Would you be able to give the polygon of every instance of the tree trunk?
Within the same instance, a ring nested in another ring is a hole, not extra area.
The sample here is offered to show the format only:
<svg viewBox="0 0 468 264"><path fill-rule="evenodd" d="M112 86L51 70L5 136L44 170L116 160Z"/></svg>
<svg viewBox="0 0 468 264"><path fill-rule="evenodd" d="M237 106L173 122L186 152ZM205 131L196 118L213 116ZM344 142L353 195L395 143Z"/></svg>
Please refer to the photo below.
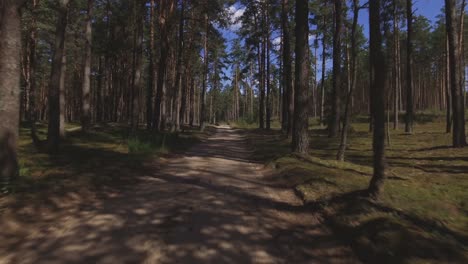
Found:
<svg viewBox="0 0 468 264"><path fill-rule="evenodd" d="M446 133L451 133L452 123L452 119L451 110L452 106L451 105L450 74L449 50L448 35L449 34L446 34L446 52L445 57L446 55L445 62L446 62L445 66L445 83L446 103Z"/></svg>
<svg viewBox="0 0 468 264"><path fill-rule="evenodd" d="M294 123L294 129L292 143L292 151L298 153L307 154L309 146L308 129L308 107L309 98L308 94L309 76L309 69L307 51L309 47L308 42L308 35L309 31L308 20L308 0L296 0L296 44L295 48L296 60L295 69L296 67L295 76L295 100Z"/></svg>
<svg viewBox="0 0 468 264"><path fill-rule="evenodd" d="M15 179L18 174L17 146L19 126L20 102L20 58L21 36L21 20L19 8L25 1L5 1L0 3L0 100L0 131L0 192L8 192L11 182Z"/></svg>
<svg viewBox="0 0 468 264"><path fill-rule="evenodd" d="M65 127L65 115L66 101L65 103L66 97L66 78L67 60L67 56L65 50L62 59L62 66L60 80L60 136L61 138L65 138L66 134Z"/></svg>
<svg viewBox="0 0 468 264"><path fill-rule="evenodd" d="M154 121L153 112L153 93L155 77L155 64L154 66L155 55L155 0L150 0L150 5L149 32L150 30L149 36L150 38L148 44L149 45L148 50L149 61L148 70L148 80L146 96L146 107L147 129L153 128L153 119Z"/></svg>
<svg viewBox="0 0 468 264"><path fill-rule="evenodd" d="M154 112L154 117L155 121L153 125L158 131L164 130L166 123L165 106L166 102L165 97L165 81L167 69L168 56L169 46L168 25L168 21L172 15L174 7L174 0L161 0L159 6L160 12L159 16L160 36L161 41L160 46L160 57L158 69L157 82L157 87L155 103Z"/></svg>
<svg viewBox="0 0 468 264"><path fill-rule="evenodd" d="M91 93L90 95L91 85L91 72L92 32L92 22L93 0L88 0L87 9L87 14L85 28L85 41L84 56L83 71L82 94L82 110L81 123L83 131L87 131L90 125L91 121L90 105L90 101Z"/></svg>
<svg viewBox="0 0 468 264"><path fill-rule="evenodd" d="M50 79L48 99L49 107L49 119L47 139L48 148L48 152L52 154L58 153L60 142L60 83L63 64L62 61L64 54L65 35L66 31L68 14L68 7L70 0L60 0L60 4L58 10L58 17L56 27L55 43L54 48L54 53L52 61L52 67Z"/></svg>
<svg viewBox="0 0 468 264"><path fill-rule="evenodd" d="M340 123L340 117L341 113L340 109L341 85L341 40L342 18L342 0L334 0L335 12L334 16L335 20L335 27L333 39L333 76L332 83L333 81L332 94L332 110L331 116L329 120L329 126L328 128L329 132L328 137L337 137L338 135Z"/></svg>
<svg viewBox="0 0 468 264"><path fill-rule="evenodd" d="M205 26L204 47L204 58L203 79L202 89L201 100L201 109L199 119L200 127L201 132L205 129L206 115L206 99L207 85L208 63L208 45L207 45L209 29L209 25L208 14L205 13Z"/></svg>
<svg viewBox="0 0 468 264"><path fill-rule="evenodd" d="M394 55L393 63L394 79L393 77L394 95L394 123L393 128L394 130L398 129L399 123L399 118L398 120L399 115L398 94L400 84L399 71L399 34L398 22L397 11L396 0L393 0L393 26L394 42L393 47Z"/></svg>
<svg viewBox="0 0 468 264"><path fill-rule="evenodd" d="M191 79L190 88L190 101L189 112L190 110L189 117L189 123L192 128L194 126L195 112L195 79L193 78Z"/></svg>
<svg viewBox="0 0 468 264"><path fill-rule="evenodd" d="M266 129L271 129L271 93L270 72L270 24L268 12L268 3L267 1L265 14L266 18L266 35L265 39L266 51Z"/></svg>
<svg viewBox="0 0 468 264"><path fill-rule="evenodd" d="M185 3L184 5L185 0L181 0L181 11L179 23L179 30L178 49L177 56L176 73L176 77L174 85L175 97L175 101L173 110L173 131L180 131L180 114L181 102L182 76L183 67L182 62L184 47L184 19Z"/></svg>
<svg viewBox="0 0 468 264"><path fill-rule="evenodd" d="M144 20L144 11L146 6L144 1L139 3L135 3L136 15L136 19L135 23L136 29L136 41L134 49L135 49L135 56L133 76L132 98L131 107L132 111L131 120L131 134L134 136L138 128L139 122L139 116L140 110L139 105L140 93L142 86L142 74L143 62L142 58L143 56Z"/></svg>
<svg viewBox="0 0 468 264"><path fill-rule="evenodd" d="M452 135L453 147L463 147L466 145L465 122L464 105L461 78L461 71L460 50L458 46L459 45L457 33L455 0L445 0L446 18L446 23L448 35L449 45L450 80L451 87L453 120L453 130Z"/></svg>
<svg viewBox="0 0 468 264"><path fill-rule="evenodd" d="M351 36L351 72L350 70L351 75L348 79L350 82L348 94L346 100L344 121L343 122L343 128L341 132L341 139L339 149L337 155L337 160L344 161L347 144L348 133L351 113L350 109L351 103L351 99L356 86L356 75L357 69L356 60L358 53L356 41L356 34L359 12L359 0L353 0L353 20Z"/></svg>
<svg viewBox="0 0 468 264"><path fill-rule="evenodd" d="M324 113L325 93L325 87L326 59L326 34L324 31L322 41L322 69L321 84L320 109L320 126L323 126L324 122ZM325 23L325 16L324 18L324 25Z"/></svg>
<svg viewBox="0 0 468 264"><path fill-rule="evenodd" d="M381 1L379 0L369 1L370 44L371 80L371 97L373 101L372 114L374 122L373 133L373 166L374 172L368 189L370 197L377 199L383 190L383 185L386 177L385 174L385 167L386 163L385 158L385 96L386 74L385 57L382 48L382 34L380 28L381 24L380 13L380 9Z"/></svg>
<svg viewBox="0 0 468 264"><path fill-rule="evenodd" d="M288 0L282 0L282 25L283 37L282 41L283 45L283 54L282 52L283 59L283 74L284 90L283 115L283 132L286 132L289 138L292 134L292 124L294 107L293 98L292 77L291 60L291 51L290 44L289 27Z"/></svg>
<svg viewBox="0 0 468 264"><path fill-rule="evenodd" d="M407 76L406 91L406 106L405 129L405 133L413 133L413 121L414 117L413 96L413 75L412 71L413 59L413 46L412 42L413 32L413 17L412 0L407 0L407 28L408 26L407 33L407 65L406 72Z"/></svg>

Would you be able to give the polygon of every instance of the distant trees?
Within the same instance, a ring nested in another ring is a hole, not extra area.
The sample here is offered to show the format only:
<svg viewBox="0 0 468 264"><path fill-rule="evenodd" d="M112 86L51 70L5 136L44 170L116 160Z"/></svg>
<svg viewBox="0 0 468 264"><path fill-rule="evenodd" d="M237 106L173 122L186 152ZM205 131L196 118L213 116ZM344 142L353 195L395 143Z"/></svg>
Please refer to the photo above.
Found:
<svg viewBox="0 0 468 264"><path fill-rule="evenodd" d="M80 122L84 131L92 129L93 124L110 122L127 123L130 131L136 132L144 122L148 129L177 131L185 125L205 127L209 123L228 121L256 123L260 128L273 129L279 124L285 136L292 139L291 147L296 152L307 153L308 119L320 125L327 124L328 137L341 137L336 159L344 160L353 117L371 112L370 125L374 127L376 160L382 161L385 146L381 146L381 106L386 107L388 121L393 120L394 128L398 129L399 115L405 112L405 131L411 134L419 112L429 110L446 112L446 132L453 132L453 147L466 146L465 119L464 63L467 52L463 41L468 33L463 31L465 27L465 1L446 0L446 8L432 27L428 18L414 15L413 0L369 1L373 8L380 6L381 12L371 17L382 25L379 32L374 26L369 50L362 26L358 22L359 9L367 6L364 1L251 1L205 0L201 1L171 0L156 1L60 0L5 1L1 1L3 29L10 23L20 23L23 36L17 49L11 52L11 43L2 38L2 81L1 114L10 118L19 107L19 119L31 122L33 140L40 149L53 154L57 153L65 130L65 122ZM221 28L233 27L238 38L233 45L227 45ZM47 140L43 141L35 128L36 121L48 123ZM9 77L17 68L4 66L20 55L20 76ZM10 133L17 123L2 123L2 133ZM17 90L11 90L19 85L21 93L19 105L14 104ZM15 10L26 3L20 22L14 22L20 16ZM14 26L0 34L10 37L14 36ZM383 85L387 86L383 102L379 96ZM379 188L376 179L371 188L376 195ZM381 68L381 59L390 61L387 68ZM382 171L383 161L375 165L376 171ZM326 63L330 57L333 61L332 68ZM3 135L3 150L7 141ZM309 47L313 40L313 53ZM313 110L314 117L307 112ZM406 18L407 30L403 24Z"/></svg>

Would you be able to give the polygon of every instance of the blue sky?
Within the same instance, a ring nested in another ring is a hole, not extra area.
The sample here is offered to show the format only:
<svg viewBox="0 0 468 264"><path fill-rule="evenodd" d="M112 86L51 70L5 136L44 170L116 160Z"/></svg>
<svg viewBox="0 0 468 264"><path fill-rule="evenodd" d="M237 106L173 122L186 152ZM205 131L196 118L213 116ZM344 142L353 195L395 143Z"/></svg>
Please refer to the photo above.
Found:
<svg viewBox="0 0 468 264"><path fill-rule="evenodd" d="M444 0L413 0L413 4L414 10L416 15L422 15L426 17L433 22L437 19L436 18L441 12L444 5ZM232 26L227 30L223 30L223 35L226 39L229 42L231 42L236 37L235 30L241 25L237 24ZM368 35L368 10L366 9L360 12L359 24L364 25L364 30L366 35ZM232 15L231 21L234 21L236 17L242 15L243 11L243 7L237 4L230 7L229 10ZM226 69L226 75L231 77L231 69ZM330 60L327 64L327 69L331 65ZM318 76L321 76L321 72L319 68ZM363 3L368 0L362 0L359 2ZM227 44L230 48L230 43ZM313 41L312 37L310 41Z"/></svg>

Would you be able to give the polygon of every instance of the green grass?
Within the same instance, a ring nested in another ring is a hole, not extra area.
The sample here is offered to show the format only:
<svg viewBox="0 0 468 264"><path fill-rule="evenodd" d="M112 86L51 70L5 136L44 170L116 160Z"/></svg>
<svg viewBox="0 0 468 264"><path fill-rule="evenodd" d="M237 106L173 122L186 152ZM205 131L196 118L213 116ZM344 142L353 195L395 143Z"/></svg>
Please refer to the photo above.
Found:
<svg viewBox="0 0 468 264"><path fill-rule="evenodd" d="M296 190L306 203L316 208L320 208L331 227L352 245L359 257L366 262L401 263L415 263L468 262L468 149L450 149L451 135L445 133L445 125L440 117L432 117L430 113L418 118L414 135L407 135L401 130L390 130L391 140L386 152L388 164L384 193L378 202L367 200L361 195L368 185L372 174L372 155L371 134L366 123L354 123L345 162L335 162L338 139L329 139L324 129L313 123L310 133L310 152L308 156L289 155L289 141L278 131L249 130L250 144L255 147L254 158L276 168L272 181L277 181Z"/></svg>
<svg viewBox="0 0 468 264"><path fill-rule="evenodd" d="M183 132L177 133L158 133L151 131L140 130L133 137L128 137L128 129L124 126L113 124L96 127L86 133L82 133L78 125L72 124L67 124L67 137L61 141L60 154L53 156L38 152L31 142L29 129L25 126L20 129L19 156L19 162L20 166L19 177L14 187L14 192L22 194L28 194L46 191L62 191L70 189L89 188L98 188L114 184L129 184L134 181L136 176L150 169L146 168L147 163L158 156L185 150L200 140L203 134L194 130L187 129ZM45 139L46 127L39 124L38 129L40 138Z"/></svg>
<svg viewBox="0 0 468 264"><path fill-rule="evenodd" d="M229 124L232 128L241 129L254 129L259 127L258 122L253 120L244 119L240 119L240 120L234 122L230 122ZM271 128L276 129L280 128L281 126L280 121L275 119L271 121Z"/></svg>

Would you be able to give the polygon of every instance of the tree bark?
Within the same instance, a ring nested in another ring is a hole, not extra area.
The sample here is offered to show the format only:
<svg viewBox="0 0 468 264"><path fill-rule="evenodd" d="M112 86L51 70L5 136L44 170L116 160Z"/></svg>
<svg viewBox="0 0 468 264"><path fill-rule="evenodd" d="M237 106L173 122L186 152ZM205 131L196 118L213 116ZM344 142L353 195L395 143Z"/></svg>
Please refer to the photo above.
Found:
<svg viewBox="0 0 468 264"><path fill-rule="evenodd" d="M320 126L323 126L324 122L324 113L325 93L325 87L326 67L326 34L327 33L323 32L322 45L322 69L321 84L320 109ZM323 21L325 25L325 18L326 20L325 16Z"/></svg>
<svg viewBox="0 0 468 264"><path fill-rule="evenodd" d="M173 131L180 131L180 118L181 102L182 76L183 66L182 62L184 47L184 26L185 0L181 0L181 11L179 23L179 29L178 50L177 54L176 75L175 84L174 88L175 94L175 101L173 110Z"/></svg>
<svg viewBox="0 0 468 264"><path fill-rule="evenodd" d="M450 70L449 51L448 34L446 34L446 45L445 64L445 83L446 103L446 133L451 133L452 123L452 119L451 110L452 106L451 105L450 74Z"/></svg>
<svg viewBox="0 0 468 264"><path fill-rule="evenodd" d="M149 45L148 50L149 61L148 70L148 82L146 96L146 113L147 129L153 128L153 119L154 121L153 112L153 93L155 78L155 67L154 63L155 59L155 6L155 0L150 0L150 5L149 32L150 30L149 36L150 38L148 44Z"/></svg>
<svg viewBox="0 0 468 264"><path fill-rule="evenodd" d="M139 107L140 92L142 88L142 83L143 53L144 23L144 19L145 1L138 2L140 3L135 3L136 15L135 25L136 27L136 40L134 50L135 48L135 56L133 76L132 98L131 107L132 111L131 120L131 133L134 135L138 129L140 108Z"/></svg>
<svg viewBox="0 0 468 264"><path fill-rule="evenodd" d="M331 116L329 120L329 126L328 128L329 132L328 137L337 137L338 135L340 124L340 118L341 112L340 108L341 92L341 41L342 19L342 0L334 0L335 10L335 27L333 39L333 76L332 83L333 81L332 94L332 111Z"/></svg>
<svg viewBox="0 0 468 264"><path fill-rule="evenodd" d="M91 121L90 104L91 93L90 95L91 87L91 72L92 32L92 18L93 4L94 0L88 0L87 5L87 13L85 25L85 41L84 56L83 71L82 94L82 110L81 123L83 131L88 131Z"/></svg>
<svg viewBox="0 0 468 264"><path fill-rule="evenodd" d="M195 112L195 79L192 77L190 84L190 99L189 112L190 110L189 117L189 123L192 128L194 126Z"/></svg>
<svg viewBox="0 0 468 264"><path fill-rule="evenodd" d="M412 42L413 32L413 15L412 0L407 0L407 28L408 26L407 33L407 64L406 73L407 77L406 84L406 108L405 133L413 133L414 108L413 103L413 71L412 67L413 63L413 46Z"/></svg>
<svg viewBox="0 0 468 264"><path fill-rule="evenodd" d="M270 24L268 12L268 3L267 1L265 13L266 19L266 28L265 26L266 34L265 38L266 52L266 129L271 129L271 93L270 72Z"/></svg>
<svg viewBox="0 0 468 264"><path fill-rule="evenodd" d="M283 114L283 132L286 132L289 138L292 134L292 124L294 107L293 98L293 93L292 82L291 75L292 77L291 60L291 51L290 44L289 27L288 0L282 0L282 25L283 37L282 41L283 45L283 51L282 55L283 63L283 76L284 88Z"/></svg>
<svg viewBox="0 0 468 264"><path fill-rule="evenodd" d="M373 101L372 114L374 122L373 133L373 166L374 172L368 190L370 198L378 199L383 189L383 185L386 178L385 171L386 164L385 157L385 98L386 70L385 57L382 48L382 34L380 28L381 24L380 13L380 9L381 1L379 0L369 1L370 45L371 79L371 97Z"/></svg>
<svg viewBox="0 0 468 264"><path fill-rule="evenodd" d="M294 123L294 129L292 143L292 151L303 154L307 154L309 146L308 129L308 107L309 98L308 94L309 76L309 69L307 51L309 47L308 42L309 27L308 24L308 0L296 0L296 44L295 48L296 60L295 69L296 67L295 76L295 100Z"/></svg>
<svg viewBox="0 0 468 264"><path fill-rule="evenodd" d="M71 0L59 0L58 17L56 27L55 43L54 48L54 53L52 61L52 67L49 86L48 102L49 104L49 119L47 139L48 151L49 153L54 154L58 153L60 142L60 83L63 64L62 61L64 54L65 35L66 31L68 16L68 7Z"/></svg>
<svg viewBox="0 0 468 264"><path fill-rule="evenodd" d="M400 83L400 78L399 74L400 70L399 57L399 33L397 11L397 5L395 0L393 2L393 29L394 39L393 48L394 54L393 65L394 79L393 77L394 99L393 105L394 109L394 124L393 128L394 130L398 129L399 123L399 114L398 95Z"/></svg>
<svg viewBox="0 0 468 264"><path fill-rule="evenodd" d="M154 117L155 121L153 125L159 131L164 130L166 124L165 103L165 96L164 88L167 68L169 44L168 27L168 21L172 15L174 7L174 0L161 0L159 6L160 12L159 16L160 36L161 41L160 46L160 58L158 68L157 83L156 100L155 98Z"/></svg>
<svg viewBox="0 0 468 264"><path fill-rule="evenodd" d="M452 139L453 147L459 148L466 146L465 123L464 104L461 79L461 71L460 50L458 46L459 45L456 19L456 0L445 0L446 19L447 33L448 31L449 51L450 77L452 105L453 119L453 130Z"/></svg>
<svg viewBox="0 0 468 264"><path fill-rule="evenodd" d="M206 117L206 99L207 85L208 63L208 45L207 45L209 29L208 14L205 13L205 26L204 47L204 60L203 75L202 92L200 100L201 100L201 109L199 119L200 127L201 132L205 129Z"/></svg>
<svg viewBox="0 0 468 264"><path fill-rule="evenodd" d="M20 61L21 33L21 19L19 7L26 1L1 1L0 6L0 101L0 132L0 192L7 192L18 173L17 146L19 126L20 102Z"/></svg>
<svg viewBox="0 0 468 264"><path fill-rule="evenodd" d="M65 139L66 135L65 124L66 98L66 81L67 61L67 57L65 49L62 58L62 66L60 80L60 137Z"/></svg>

